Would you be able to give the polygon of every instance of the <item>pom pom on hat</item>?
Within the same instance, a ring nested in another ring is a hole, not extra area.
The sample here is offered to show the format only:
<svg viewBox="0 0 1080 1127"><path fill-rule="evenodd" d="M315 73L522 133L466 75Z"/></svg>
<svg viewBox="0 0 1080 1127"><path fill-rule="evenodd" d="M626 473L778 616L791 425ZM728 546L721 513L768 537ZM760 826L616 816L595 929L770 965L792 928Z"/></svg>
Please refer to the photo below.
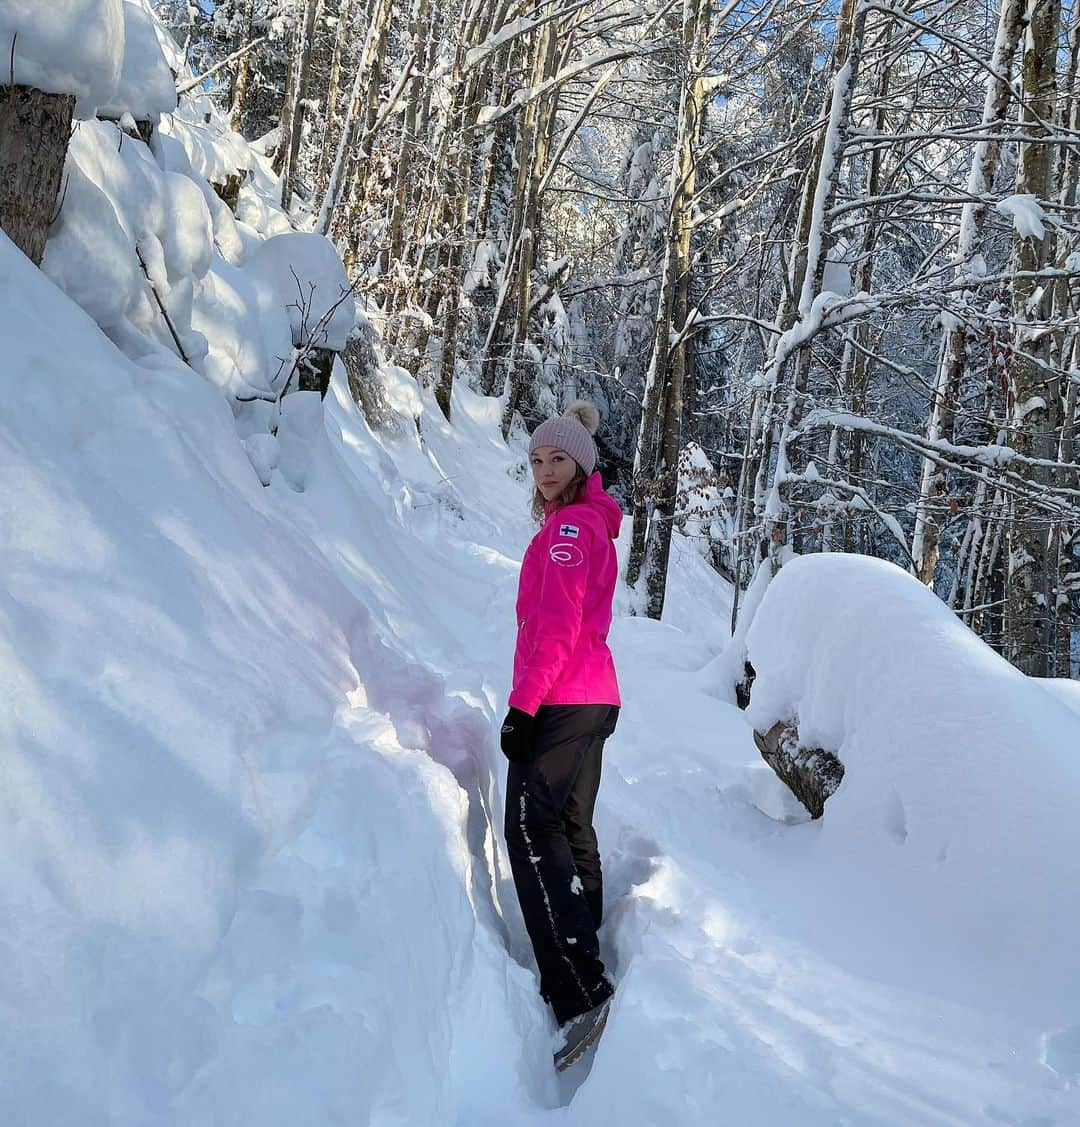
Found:
<svg viewBox="0 0 1080 1127"><path fill-rule="evenodd" d="M539 425L531 437L529 449L530 455L537 447L548 446L564 450L578 463L586 474L591 474L595 468L597 455L593 438L599 423L600 416L597 407L591 401L579 399L573 402L563 415L549 419Z"/></svg>
<svg viewBox="0 0 1080 1127"><path fill-rule="evenodd" d="M598 409L590 400L577 399L563 412L563 416L576 416L588 432L590 436L594 436L598 428L600 417Z"/></svg>

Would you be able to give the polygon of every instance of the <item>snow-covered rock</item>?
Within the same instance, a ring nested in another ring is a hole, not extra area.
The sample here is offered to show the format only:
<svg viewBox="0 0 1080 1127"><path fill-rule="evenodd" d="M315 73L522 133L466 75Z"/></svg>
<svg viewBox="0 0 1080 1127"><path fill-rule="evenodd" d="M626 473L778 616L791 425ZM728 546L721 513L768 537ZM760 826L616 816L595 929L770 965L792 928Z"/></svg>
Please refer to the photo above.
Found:
<svg viewBox="0 0 1080 1127"><path fill-rule="evenodd" d="M911 968L929 989L972 1000L994 985L987 1005L1064 1016L1080 1005L1080 977L1062 978L1061 967L1075 965L1080 906L1074 897L1063 896L1059 876L1047 858L1080 857L1080 765L1075 714L993 652L924 586L892 564L860 556L825 554L794 559L772 580L748 633L749 656L757 672L747 719L762 733L778 721L797 721L800 743L834 752L845 766L844 781L829 802L812 850L816 865L825 866L863 909L861 933L889 932L892 946L906 945Z"/></svg>
<svg viewBox="0 0 1080 1127"><path fill-rule="evenodd" d="M232 131L218 109L206 95L180 97L176 111L162 120L161 129L167 135L175 138L182 145L195 172L211 183L223 183L229 178L248 171L253 157L253 152L240 135Z"/></svg>

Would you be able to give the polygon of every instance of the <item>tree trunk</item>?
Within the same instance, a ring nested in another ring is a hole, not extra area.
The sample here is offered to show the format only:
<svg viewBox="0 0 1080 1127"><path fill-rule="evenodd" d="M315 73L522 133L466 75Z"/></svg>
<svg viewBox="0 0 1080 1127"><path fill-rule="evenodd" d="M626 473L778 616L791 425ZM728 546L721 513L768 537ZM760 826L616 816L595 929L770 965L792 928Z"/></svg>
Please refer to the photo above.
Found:
<svg viewBox="0 0 1080 1127"><path fill-rule="evenodd" d="M853 414L862 416L873 367L866 347L870 344L870 323L860 319L847 338L841 360L838 383ZM879 58L874 86L876 104L871 127L880 135L888 130L889 91L892 68L889 52L895 28L894 21L888 20L875 45ZM865 224L855 258L853 288L856 293L870 293L876 247L881 229L880 225L871 221ZM853 431L850 435L845 480L854 487L861 487L863 444L863 432ZM876 146L869 157L864 193L867 200L873 200L881 190L883 149ZM835 427L830 438L828 459L829 476L839 479L839 431ZM827 534L822 537L822 551L831 550L834 531L829 520ZM853 538L853 519L843 521L845 545Z"/></svg>
<svg viewBox="0 0 1080 1127"><path fill-rule="evenodd" d="M378 63L378 47L382 37L383 25L390 7L388 0L374 0L371 19L365 34L365 41L360 53L333 165L315 229L320 233L338 239L351 221L353 202L349 195L346 180L354 180L349 162L362 158L361 148L363 123L360 112L365 103L365 95L372 84L378 88L381 84L381 72ZM351 263L346 262L346 267L351 273Z"/></svg>
<svg viewBox="0 0 1080 1127"><path fill-rule="evenodd" d="M341 94L342 74L341 64L350 36L350 20L352 0L340 0L338 11L338 26L335 38L327 89L327 104L325 116L325 130L315 177L315 191L321 195L325 193L330 173L330 162L335 134L340 136L340 131L335 131L334 125L338 102Z"/></svg>
<svg viewBox="0 0 1080 1127"><path fill-rule="evenodd" d="M1048 376L1049 339L1037 323L1047 317L1050 289L1035 274L1046 266L1046 242L1042 237L1014 234L1012 296L1013 351L1011 371L1011 435L1014 448L1027 457L1053 460L1056 455L1056 378ZM1054 646L1055 610L1051 602L1057 579L1050 580L1048 522L1017 496L1009 526L1006 577L1005 656L1022 671L1033 676L1048 676ZM1020 143L1016 191L1043 200L1050 198L1055 146L1037 141L1047 138L1056 113L1056 57L1060 10L1059 0L1028 0L1029 27L1025 37L1021 88L1024 98L1021 121L1024 136L1034 138ZM1020 464L1015 472L1037 487L1046 485L1049 473L1043 468Z"/></svg>
<svg viewBox="0 0 1080 1127"><path fill-rule="evenodd" d="M400 260L404 244L405 214L413 195L411 176L413 156L416 145L417 118L421 93L426 80L426 69L424 74L414 76L410 83L405 109L386 247L380 263L381 273L385 275L391 264ZM417 59L421 58L425 38L429 36L428 16L430 0L415 0L410 30L413 54Z"/></svg>
<svg viewBox="0 0 1080 1127"><path fill-rule="evenodd" d="M833 83L828 124L822 138L816 178L807 186L804 201L806 240L795 243L793 260L802 279L798 302L799 320L808 321L814 301L820 292L826 259L828 235L827 219L835 194L850 124L851 105L860 65L867 10L859 0L843 0L837 37L836 72ZM790 513L788 477L793 459L792 442L805 411L812 352L812 342L806 341L797 347L795 366L779 442L773 487L763 514L763 537L774 574L781 567L783 548L790 548ZM770 380L776 384L792 345L780 338L770 364Z"/></svg>
<svg viewBox="0 0 1080 1127"><path fill-rule="evenodd" d="M521 358L528 335L532 272L537 260L540 241L540 207L539 184L548 152L550 121L557 108L558 94L553 92L541 99L536 99L535 111L527 117L528 124L523 130L522 203L520 225L517 241L516 276L513 290L517 303L508 359L507 402L503 412L502 431L504 438L508 436L514 413L521 403L526 387L536 379L537 373L531 362ZM552 20L542 29L535 83L540 85L556 71L559 21Z"/></svg>
<svg viewBox="0 0 1080 1127"><path fill-rule="evenodd" d="M351 149L344 198L346 202L346 217L342 227L345 245L343 257L347 272L352 275L359 259L362 217L367 199L368 183L375 143L387 49L389 42L389 24L394 12L393 2L386 1L374 5L373 20L377 20L377 30L372 44L373 50L363 103L363 115L358 140Z"/></svg>
<svg viewBox="0 0 1080 1127"><path fill-rule="evenodd" d="M473 129L478 115L477 92L484 83L482 67L465 72L465 53L487 37L491 18L490 9L478 4L463 12L464 27L457 40L453 64L448 84L450 105L439 136L430 179L426 225L418 228L418 252L415 263L417 278L429 261L433 280L427 291L427 318L411 338L404 363L415 378L420 378L420 369L428 349L434 321L441 308L443 315L441 362L435 376L435 399L447 420L450 416L453 380L455 375L463 255L468 235L468 207L475 140ZM420 284L415 285L414 293L419 294Z"/></svg>
<svg viewBox="0 0 1080 1127"><path fill-rule="evenodd" d="M306 0L306 8L302 25L298 25L299 40L296 46L298 56L296 64L296 77L293 85L294 95L289 115L289 133L285 162L282 171L282 206L286 213L290 212L292 197L297 186L299 157L311 67L311 59L316 19L321 5L320 0ZM286 144L284 135L281 143Z"/></svg>
<svg viewBox="0 0 1080 1127"><path fill-rule="evenodd" d="M299 49L301 34L299 27L295 27L290 38L286 74L286 81L282 101L282 108L279 120L277 145L274 151L271 166L274 172L280 175L284 183L288 153L292 134L292 117L295 107L299 60Z"/></svg>
<svg viewBox="0 0 1080 1127"><path fill-rule="evenodd" d="M246 98L251 71L251 51L245 51L238 60L230 84L229 100L230 106L230 125L234 131L241 132ZM242 0L241 16L243 32L231 49L235 50L245 48L254 36L254 14L255 0Z"/></svg>
<svg viewBox="0 0 1080 1127"><path fill-rule="evenodd" d="M784 334L794 325L798 311L798 296L802 291L806 272L808 248L814 212L813 207L826 139L825 131L820 131L811 147L794 225L786 282L772 325L764 371L752 385L751 414L737 491L736 508L737 547L735 565L736 587L741 583L744 561L750 563L749 576L756 574L758 561L768 553L768 545L762 536L749 537L751 521L764 527L767 481L771 458L778 390L777 347ZM851 12L851 0L843 5L837 37L838 47L833 66L834 73L839 70ZM739 599L737 593L733 610L733 627Z"/></svg>
<svg viewBox="0 0 1080 1127"><path fill-rule="evenodd" d="M372 431L399 437L400 428L393 408L387 400L386 391L379 375L378 360L368 333L362 332L350 338L342 354L343 361L346 367L350 392L354 400L360 406L365 421Z"/></svg>
<svg viewBox="0 0 1080 1127"><path fill-rule="evenodd" d="M1060 522L1055 527L1058 543L1057 591L1055 601L1056 623L1056 636L1055 675L1064 678L1071 677L1072 655L1072 631L1073 627L1072 600L1073 591L1080 588L1080 572L1075 555L1078 533L1077 523ZM1064 400L1058 462L1067 465L1076 465L1077 448L1075 439L1078 401L1078 385L1075 376L1069 381ZM1058 470L1059 485L1075 490L1080 488L1080 472L1075 469ZM1080 338L1076 338L1072 351L1073 372L1080 357Z"/></svg>
<svg viewBox="0 0 1080 1127"><path fill-rule="evenodd" d="M1010 100L1012 66L1022 27L1022 0L1002 0L994 47L987 74L981 133L993 135L977 143L968 177L967 194L974 199L964 205L961 215L957 254L958 272L973 279L985 274L985 265L978 253L987 207L982 198L991 191L999 160L1000 142L997 138L1005 121ZM951 439L956 393L966 359L971 330L967 324L947 314L943 318L943 332L927 427L928 440ZM912 571L927 587L932 585L938 557L939 526L935 512L936 498L945 488L943 468L926 458L923 463L912 545Z"/></svg>
<svg viewBox="0 0 1080 1127"><path fill-rule="evenodd" d="M55 215L71 128L75 97L69 94L51 94L26 86L0 85L0 225L15 245L37 266L41 262L49 227Z"/></svg>
<svg viewBox="0 0 1080 1127"><path fill-rule="evenodd" d="M695 151L700 133L704 98L703 80L711 14L709 0L684 0L682 15L680 106L671 181L664 283L665 294L661 298L635 464L635 483L639 475L653 484L648 491L635 485L634 527L627 579L635 582L644 571L647 616L660 620L663 611L672 529L678 489L678 467L682 433L683 395L687 364L687 336L690 315L691 249L693 228L692 205L696 184ZM650 393L656 405L655 421L649 417ZM652 445L651 435L658 428L659 449Z"/></svg>

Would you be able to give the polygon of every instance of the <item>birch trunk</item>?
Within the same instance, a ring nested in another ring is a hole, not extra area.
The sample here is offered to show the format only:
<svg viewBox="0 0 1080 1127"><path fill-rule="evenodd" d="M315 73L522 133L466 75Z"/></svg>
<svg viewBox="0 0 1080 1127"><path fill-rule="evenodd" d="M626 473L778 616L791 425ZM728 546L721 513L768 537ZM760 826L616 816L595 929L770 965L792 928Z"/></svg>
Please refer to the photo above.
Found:
<svg viewBox="0 0 1080 1127"><path fill-rule="evenodd" d="M851 103L859 71L867 11L860 0L845 0L841 11L836 62L828 123L822 138L816 178L804 195L804 216L799 226L807 230L805 243L797 242L793 258L802 280L798 301L799 320L805 323L810 319L814 302L820 293L827 252L829 211L834 198L850 124ZM763 538L774 575L782 563L783 549L790 548L790 510L787 478L791 464L793 436L805 410L811 359L811 341L805 341L796 347L795 368L778 446L773 486L763 511ZM775 387L793 343L782 337L776 342L767 381Z"/></svg>
<svg viewBox="0 0 1080 1127"><path fill-rule="evenodd" d="M975 279L985 273L985 264L978 254L987 207L981 198L991 191L1000 155L1000 143L996 136L1005 122L1011 98L1011 73L1022 26L1023 0L1002 0L986 86L981 133L989 136L977 143L968 177L967 194L975 199L963 205L957 247L958 275ZM945 316L927 427L928 440L952 439L956 392L966 360L970 336L969 325L951 316ZM932 586L938 558L939 526L935 511L936 498L944 488L943 470L928 459L923 461L912 543L912 571L925 585Z"/></svg>

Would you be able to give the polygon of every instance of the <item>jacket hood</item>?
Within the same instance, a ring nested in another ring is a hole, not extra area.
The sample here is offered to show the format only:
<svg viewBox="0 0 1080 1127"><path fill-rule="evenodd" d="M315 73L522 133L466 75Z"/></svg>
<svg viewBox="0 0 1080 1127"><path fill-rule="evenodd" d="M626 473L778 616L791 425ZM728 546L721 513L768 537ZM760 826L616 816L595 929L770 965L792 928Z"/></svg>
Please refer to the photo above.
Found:
<svg viewBox="0 0 1080 1127"><path fill-rule="evenodd" d="M603 521L609 536L613 541L617 538L623 518L623 514L617 503L604 489L600 472L596 471L588 477L574 505L584 504L597 511ZM557 509L545 505L547 517L551 516Z"/></svg>

